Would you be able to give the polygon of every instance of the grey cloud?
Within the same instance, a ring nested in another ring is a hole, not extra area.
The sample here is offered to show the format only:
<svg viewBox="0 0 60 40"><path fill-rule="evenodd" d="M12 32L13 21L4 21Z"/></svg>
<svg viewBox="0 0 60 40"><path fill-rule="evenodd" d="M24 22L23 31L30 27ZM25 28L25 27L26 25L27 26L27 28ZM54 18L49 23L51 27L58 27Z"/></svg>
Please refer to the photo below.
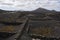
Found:
<svg viewBox="0 0 60 40"><path fill-rule="evenodd" d="M29 11L34 10L40 7L45 8L51 10L55 10L60 11L60 5L59 7L60 3L60 0L14 0L16 1L12 0L4 0L6 1L2 0L3 1L0 0L0 9L9 10L20 10Z"/></svg>

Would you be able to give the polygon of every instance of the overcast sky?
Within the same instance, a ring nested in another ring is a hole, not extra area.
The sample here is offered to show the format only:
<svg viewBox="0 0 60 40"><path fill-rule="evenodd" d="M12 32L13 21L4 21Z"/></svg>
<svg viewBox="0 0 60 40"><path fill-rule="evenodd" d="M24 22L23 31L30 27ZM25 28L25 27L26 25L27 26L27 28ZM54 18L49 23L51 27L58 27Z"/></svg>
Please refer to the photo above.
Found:
<svg viewBox="0 0 60 40"><path fill-rule="evenodd" d="M26 11L30 11L34 10L38 8L42 8L41 7L46 9L53 10L60 11L60 0L0 0L0 9L7 10L19 10Z"/></svg>

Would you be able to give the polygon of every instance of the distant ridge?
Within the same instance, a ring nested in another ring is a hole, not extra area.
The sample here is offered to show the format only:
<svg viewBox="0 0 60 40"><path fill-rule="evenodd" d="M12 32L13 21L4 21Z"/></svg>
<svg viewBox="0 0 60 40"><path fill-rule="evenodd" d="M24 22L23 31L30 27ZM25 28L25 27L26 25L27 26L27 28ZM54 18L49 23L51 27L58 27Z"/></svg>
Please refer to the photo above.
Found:
<svg viewBox="0 0 60 40"><path fill-rule="evenodd" d="M43 12L44 13L49 12L47 13L52 12L60 12L60 11L50 10L49 10L42 8L38 8L38 9L31 11L20 11L22 10L16 11L9 11L0 9L0 12L31 12L35 13L35 12L39 13Z"/></svg>
<svg viewBox="0 0 60 40"><path fill-rule="evenodd" d="M43 8L39 8L33 11L34 12L41 13L45 13L54 12L58 12L54 10L48 10Z"/></svg>
<svg viewBox="0 0 60 40"><path fill-rule="evenodd" d="M43 8L39 8L33 11L39 12L46 11L51 11Z"/></svg>

